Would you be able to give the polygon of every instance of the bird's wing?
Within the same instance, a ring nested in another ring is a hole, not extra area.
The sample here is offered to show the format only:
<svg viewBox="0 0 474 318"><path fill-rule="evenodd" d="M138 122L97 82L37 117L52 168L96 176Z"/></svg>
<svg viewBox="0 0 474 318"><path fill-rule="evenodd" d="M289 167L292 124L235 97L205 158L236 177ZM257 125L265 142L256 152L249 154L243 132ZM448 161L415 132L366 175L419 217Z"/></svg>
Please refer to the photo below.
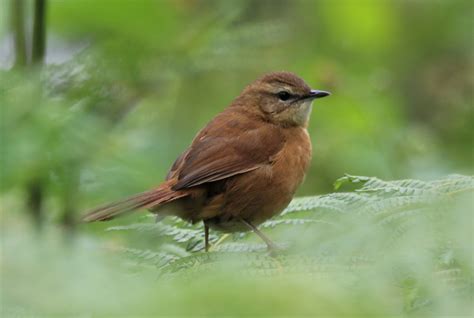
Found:
<svg viewBox="0 0 474 318"><path fill-rule="evenodd" d="M189 148L183 152L175 161L166 176L165 180L169 180L175 178L179 172L179 170L182 166L185 158L189 152L191 148Z"/></svg>
<svg viewBox="0 0 474 318"><path fill-rule="evenodd" d="M177 177L177 182L172 188L176 190L193 187L199 185L224 179L236 175L251 171L271 162L283 146L284 140L278 127L267 123L256 124L252 122L247 123L243 120L235 119L221 121L218 119L212 122L197 135L189 149L182 154L177 160L170 171L169 176Z"/></svg>

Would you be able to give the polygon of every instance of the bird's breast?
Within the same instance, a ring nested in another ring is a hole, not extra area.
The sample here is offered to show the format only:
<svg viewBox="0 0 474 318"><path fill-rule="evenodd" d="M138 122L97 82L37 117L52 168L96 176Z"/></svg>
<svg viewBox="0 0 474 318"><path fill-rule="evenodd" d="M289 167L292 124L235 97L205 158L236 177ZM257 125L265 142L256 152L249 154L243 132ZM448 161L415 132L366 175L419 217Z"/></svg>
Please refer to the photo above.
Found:
<svg viewBox="0 0 474 318"><path fill-rule="evenodd" d="M268 163L253 171L231 178L226 185L226 191L219 199L222 203L221 211L218 218L214 219L214 226L224 231L239 231L243 230L235 220L239 217L257 225L278 214L288 205L298 187L303 181L311 159L311 143L308 134L304 128L294 128L285 135L286 141L283 147Z"/></svg>
<svg viewBox="0 0 474 318"><path fill-rule="evenodd" d="M270 187L280 194L285 198L285 207L290 201L298 187L303 181L311 160L312 151L310 139L306 129L300 128L298 127L289 132L286 140L285 145L277 155L274 162L271 167L272 171L271 183Z"/></svg>

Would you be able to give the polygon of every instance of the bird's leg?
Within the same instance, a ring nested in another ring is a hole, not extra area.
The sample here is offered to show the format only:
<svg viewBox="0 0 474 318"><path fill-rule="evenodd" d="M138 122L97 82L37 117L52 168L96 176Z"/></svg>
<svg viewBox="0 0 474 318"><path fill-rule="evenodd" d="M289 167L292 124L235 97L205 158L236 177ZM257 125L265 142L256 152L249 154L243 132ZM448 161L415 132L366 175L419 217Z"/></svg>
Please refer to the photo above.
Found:
<svg viewBox="0 0 474 318"><path fill-rule="evenodd" d="M262 232L259 229L249 222L243 219L241 219L239 220L256 234L266 243L268 250L272 251L279 250L279 247Z"/></svg>
<svg viewBox="0 0 474 318"><path fill-rule="evenodd" d="M208 225L204 223L205 237L205 251L208 252L209 250L209 227Z"/></svg>

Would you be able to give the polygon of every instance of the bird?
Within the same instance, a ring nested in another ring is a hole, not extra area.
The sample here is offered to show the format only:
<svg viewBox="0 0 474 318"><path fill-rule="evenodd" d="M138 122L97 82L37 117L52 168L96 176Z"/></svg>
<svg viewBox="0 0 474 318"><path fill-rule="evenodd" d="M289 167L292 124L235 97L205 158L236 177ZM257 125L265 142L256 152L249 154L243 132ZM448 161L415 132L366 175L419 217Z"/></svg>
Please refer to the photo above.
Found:
<svg viewBox="0 0 474 318"><path fill-rule="evenodd" d="M310 88L302 78L290 72L271 72L260 77L245 87L241 93L222 112L218 114L196 135L188 148L173 163L164 181L153 189L101 206L90 211L82 218L83 222L104 221L144 208L157 215L157 220L167 216L176 216L193 224L202 221L204 225L205 252L210 250L209 235L210 229L227 233L252 231L264 241L270 251L278 249L277 245L257 228L263 222L279 214L287 207L304 178L310 164L312 153L312 147L307 128L314 100L328 96L329 92Z"/></svg>

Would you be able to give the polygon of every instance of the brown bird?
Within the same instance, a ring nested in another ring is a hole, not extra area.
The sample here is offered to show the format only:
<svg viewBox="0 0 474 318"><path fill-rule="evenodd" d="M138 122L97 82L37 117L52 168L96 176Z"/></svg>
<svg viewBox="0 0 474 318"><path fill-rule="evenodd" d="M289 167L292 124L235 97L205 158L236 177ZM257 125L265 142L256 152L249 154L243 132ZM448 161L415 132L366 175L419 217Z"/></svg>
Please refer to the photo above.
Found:
<svg viewBox="0 0 474 318"><path fill-rule="evenodd" d="M245 231L251 230L261 237L270 250L275 248L274 243L258 230L257 226L268 219L280 213L290 202L296 190L303 180L311 159L311 142L306 129L311 112L313 100L330 95L327 91L313 90L299 77L288 72L278 72L265 75L249 85L242 92L227 108L208 123L197 135L190 146L177 158L167 175L165 181L155 188L119 201L99 207L84 216L83 220L87 222L108 220L128 212L139 209L148 209L159 217L174 215L192 223L203 221L205 230L205 250L209 249L209 228L226 232Z"/></svg>

